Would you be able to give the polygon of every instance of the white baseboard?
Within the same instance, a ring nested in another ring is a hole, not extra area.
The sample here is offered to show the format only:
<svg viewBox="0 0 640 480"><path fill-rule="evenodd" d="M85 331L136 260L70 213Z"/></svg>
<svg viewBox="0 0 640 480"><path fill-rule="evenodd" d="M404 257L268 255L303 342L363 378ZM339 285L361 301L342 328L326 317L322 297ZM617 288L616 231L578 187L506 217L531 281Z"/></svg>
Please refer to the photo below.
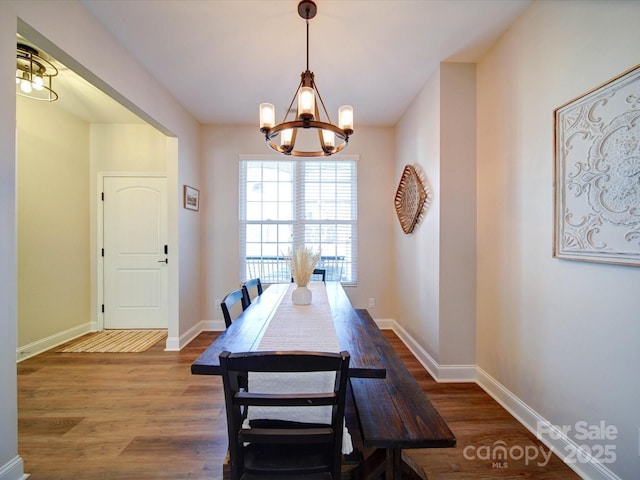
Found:
<svg viewBox="0 0 640 480"><path fill-rule="evenodd" d="M551 426L551 423L510 391L480 367L476 366L477 376L477 384L484 390L550 449L582 478L589 480L623 480L586 452L581 450L575 442L559 429L554 429L553 436L539 432L539 425ZM582 461L576 461L577 458L585 459ZM566 460L573 459L572 463ZM574 452L580 452L579 456Z"/></svg>
<svg viewBox="0 0 640 480"><path fill-rule="evenodd" d="M20 456L16 456L10 461L4 465L0 467L0 480L24 480L29 479L30 475L24 473L24 466L22 458Z"/></svg>
<svg viewBox="0 0 640 480"><path fill-rule="evenodd" d="M97 331L95 325L89 322L55 334L23 346L16 349L16 361L20 362L70 341L88 333Z"/></svg>
<svg viewBox="0 0 640 480"><path fill-rule="evenodd" d="M438 370L438 382L447 383L463 383L476 382L476 365L439 365Z"/></svg>
<svg viewBox="0 0 640 480"><path fill-rule="evenodd" d="M180 343L181 339L181 337L172 337L168 336L165 345L165 351L180 351L181 349Z"/></svg>
<svg viewBox="0 0 640 480"><path fill-rule="evenodd" d="M378 327L382 330L394 330L394 325L396 324L395 320L391 319L374 319L374 321Z"/></svg>
<svg viewBox="0 0 640 480"><path fill-rule="evenodd" d="M385 328L393 330L423 366L437 382L445 382L449 383L462 382L476 382L476 365L440 365L427 351L423 349L413 337L402 327L394 320L389 320L385 319L379 323L377 319L376 322L381 329Z"/></svg>
<svg viewBox="0 0 640 480"><path fill-rule="evenodd" d="M225 325L223 320L202 320L186 332L178 337L168 337L166 344L165 351L178 351L188 344L203 331L225 331Z"/></svg>
<svg viewBox="0 0 640 480"><path fill-rule="evenodd" d="M202 322L204 326L203 327L202 331L222 331L226 330L226 326L223 319L219 320L214 320L204 321Z"/></svg>
<svg viewBox="0 0 640 480"><path fill-rule="evenodd" d="M173 337L169 336L166 342L165 351L179 351L185 346L189 343L202 331L201 326L201 321L186 332L178 337Z"/></svg>

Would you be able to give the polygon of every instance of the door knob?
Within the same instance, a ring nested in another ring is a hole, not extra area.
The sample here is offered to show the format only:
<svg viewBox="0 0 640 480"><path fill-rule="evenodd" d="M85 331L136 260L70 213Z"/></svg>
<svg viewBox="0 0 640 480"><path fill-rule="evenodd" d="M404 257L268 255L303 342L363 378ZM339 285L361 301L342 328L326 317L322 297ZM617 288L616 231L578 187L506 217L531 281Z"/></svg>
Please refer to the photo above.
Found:
<svg viewBox="0 0 640 480"><path fill-rule="evenodd" d="M166 260L158 261L158 263L163 263L168 264L168 258L164 259Z"/></svg>

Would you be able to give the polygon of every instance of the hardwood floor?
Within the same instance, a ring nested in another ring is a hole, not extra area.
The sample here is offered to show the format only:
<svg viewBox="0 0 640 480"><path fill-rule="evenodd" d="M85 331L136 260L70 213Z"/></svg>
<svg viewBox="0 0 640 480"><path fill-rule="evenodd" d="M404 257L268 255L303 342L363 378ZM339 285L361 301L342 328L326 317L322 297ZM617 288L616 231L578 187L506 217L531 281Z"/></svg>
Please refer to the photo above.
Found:
<svg viewBox="0 0 640 480"><path fill-rule="evenodd" d="M447 423L458 439L455 449L424 449L407 451L413 461L424 468L429 480L514 479L558 480L580 479L578 475L554 455L511 415L475 383L437 383L421 365L393 332L385 331L385 335ZM501 445L507 449L507 457L503 461L486 457L499 454ZM529 452L530 460L521 457L525 452Z"/></svg>
<svg viewBox="0 0 640 480"><path fill-rule="evenodd" d="M190 364L218 335L213 332L204 332L180 352L164 352L164 341L143 353L59 353L53 350L18 364L19 453L32 480L105 479L149 480L156 479L221 479L223 463L227 447L226 421L221 381L219 377L191 375ZM494 479L575 479L580 478L555 456L542 467L542 452L533 460L507 458L499 464L490 459L468 459L473 452L496 453L495 442L500 441L513 453L541 448L541 443L475 384L437 384L391 331L385 334L456 435L459 445L452 449L424 449L409 452L410 458L424 469L430 480Z"/></svg>

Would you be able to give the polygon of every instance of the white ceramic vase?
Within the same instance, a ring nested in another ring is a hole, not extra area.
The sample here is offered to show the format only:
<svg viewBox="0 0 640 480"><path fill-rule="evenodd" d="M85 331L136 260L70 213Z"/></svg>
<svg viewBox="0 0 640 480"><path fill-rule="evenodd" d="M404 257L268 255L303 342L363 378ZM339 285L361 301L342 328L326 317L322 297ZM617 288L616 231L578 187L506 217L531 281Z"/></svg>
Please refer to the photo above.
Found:
<svg viewBox="0 0 640 480"><path fill-rule="evenodd" d="M312 297L312 292L305 286L297 286L292 292L292 303L295 305L310 305Z"/></svg>

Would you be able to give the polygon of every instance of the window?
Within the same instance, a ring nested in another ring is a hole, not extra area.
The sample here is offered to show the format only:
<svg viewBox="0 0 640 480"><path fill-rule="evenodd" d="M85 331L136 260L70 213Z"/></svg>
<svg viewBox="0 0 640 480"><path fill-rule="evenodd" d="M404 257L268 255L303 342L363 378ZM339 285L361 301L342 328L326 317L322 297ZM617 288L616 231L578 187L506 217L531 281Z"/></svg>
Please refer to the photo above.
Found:
<svg viewBox="0 0 640 480"><path fill-rule="evenodd" d="M340 281L347 284L355 284L357 280L357 156L343 156L336 159L283 159L273 160L242 157L240 163L240 277L242 281L251 278L259 277L263 283L291 282L291 275L288 254L302 244L322 254L317 268L326 269L326 281Z"/></svg>

